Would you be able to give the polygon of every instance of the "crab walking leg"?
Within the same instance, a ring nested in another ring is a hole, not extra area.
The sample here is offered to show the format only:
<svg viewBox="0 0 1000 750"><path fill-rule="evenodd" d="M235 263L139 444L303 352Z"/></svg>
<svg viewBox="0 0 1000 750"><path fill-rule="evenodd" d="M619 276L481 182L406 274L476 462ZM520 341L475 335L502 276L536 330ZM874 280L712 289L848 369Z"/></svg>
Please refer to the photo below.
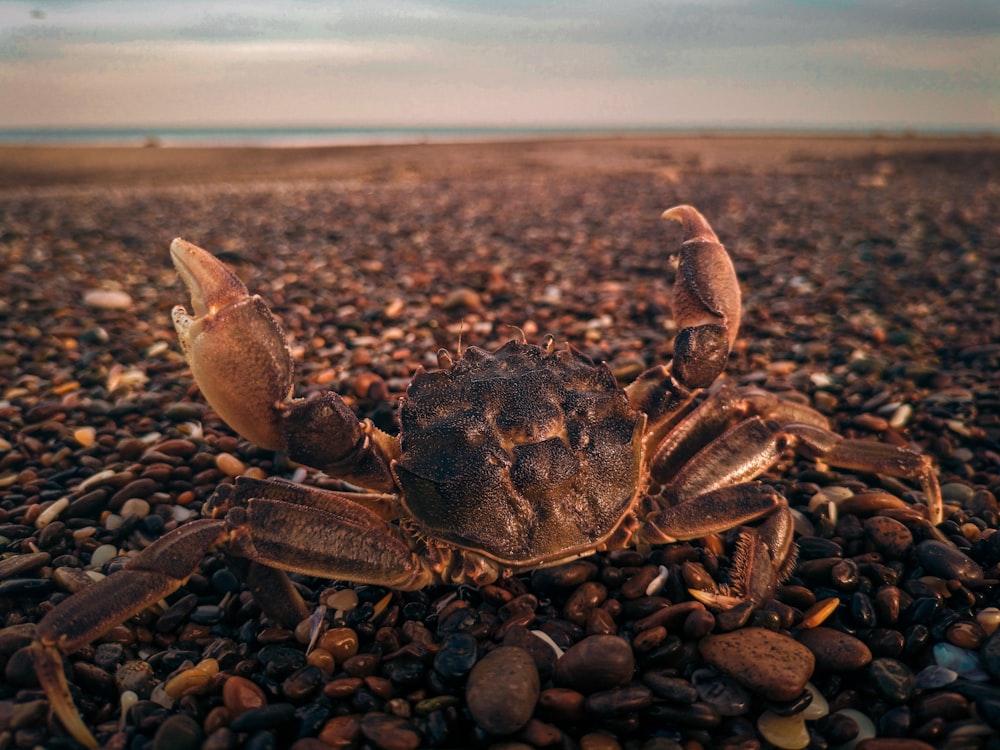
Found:
<svg viewBox="0 0 1000 750"><path fill-rule="evenodd" d="M49 612L37 625L36 641L31 647L40 683L49 701L51 709L76 740L87 747L97 747L96 741L83 723L72 701L63 671L62 656L73 652L179 588L193 572L207 551L226 540L225 521L204 519L187 524L166 535L134 557L122 570L78 592Z"/></svg>
<svg viewBox="0 0 1000 750"><path fill-rule="evenodd" d="M381 585L398 590L418 590L438 580L438 576L410 548L401 531L362 506L343 500L337 510L325 510L262 497L247 499L245 507L235 507L226 515L231 531L230 552L279 569L322 577Z"/></svg>
<svg viewBox="0 0 1000 750"><path fill-rule="evenodd" d="M943 521L943 500L931 457L889 444L866 440L844 438L834 433L811 425L794 424L785 426L785 430L792 438L797 451L836 467L850 470L916 480L920 483L927 504L929 521L934 527Z"/></svg>
<svg viewBox="0 0 1000 750"><path fill-rule="evenodd" d="M285 337L264 301L257 295L250 296L245 285L213 255L181 239L174 239L170 248L172 260L191 294L194 317L181 306L174 307L172 315L186 359L205 398L228 425L245 438L264 448L287 451L292 459L376 490L390 490L393 486L389 464L399 451L395 440L367 422L361 423L336 393L309 400L292 400L293 362Z"/></svg>

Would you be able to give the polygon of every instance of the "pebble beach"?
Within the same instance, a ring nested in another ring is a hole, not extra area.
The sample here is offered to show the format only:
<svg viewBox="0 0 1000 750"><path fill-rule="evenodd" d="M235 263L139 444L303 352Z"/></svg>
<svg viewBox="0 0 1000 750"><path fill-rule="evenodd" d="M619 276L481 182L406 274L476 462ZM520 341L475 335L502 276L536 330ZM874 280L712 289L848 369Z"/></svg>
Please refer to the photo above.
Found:
<svg viewBox="0 0 1000 750"><path fill-rule="evenodd" d="M766 606L713 612L688 593L726 583L734 536L599 554L477 588L439 586L411 593L295 575L294 583L315 613L292 629L270 621L220 552L207 555L183 588L65 659L70 689L88 727L103 747L123 749L534 748L597 750L1000 748L1000 223L1000 140L988 137L680 136L284 149L0 146L0 670L0 748L80 748L51 716L26 652L38 621L69 594L116 570L162 535L198 517L214 488L239 476L280 477L339 491L343 483L247 443L228 428L202 399L177 343L170 308L191 302L169 260L168 245L178 235L216 254L271 306L292 345L299 397L334 390L363 418L396 433L396 406L415 370L436 367L438 349L496 348L513 338L539 343L547 333L610 366L622 385L672 354L671 296L681 231L658 217L671 205L691 203L705 215L732 256L743 290L743 322L724 378L810 404L842 435L910 447L933 457L946 504L936 535L917 520L924 499L917 483L839 470L789 454L761 479L781 490L796 513L798 565Z"/></svg>

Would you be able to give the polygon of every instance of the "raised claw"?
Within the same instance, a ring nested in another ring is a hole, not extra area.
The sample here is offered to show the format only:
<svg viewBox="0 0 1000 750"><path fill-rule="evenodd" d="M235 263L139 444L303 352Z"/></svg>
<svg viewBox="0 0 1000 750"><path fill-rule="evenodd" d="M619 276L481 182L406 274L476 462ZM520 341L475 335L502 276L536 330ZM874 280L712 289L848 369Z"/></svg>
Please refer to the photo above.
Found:
<svg viewBox="0 0 1000 750"><path fill-rule="evenodd" d="M267 306L259 296L249 294L245 285L222 263L206 251L179 238L171 242L170 251L175 267L191 293L194 318L181 306L174 307L172 316L185 356L206 399L224 421L245 438L262 447L276 450L285 448L283 406L292 391L293 360L283 333Z"/></svg>
<svg viewBox="0 0 1000 750"><path fill-rule="evenodd" d="M737 335L740 321L741 294L732 261L705 218L691 205L679 205L665 211L661 218L676 221L683 227L684 238L680 251L679 264L673 299L673 315L680 329L675 342L672 372L675 378L688 388L703 388L711 385L724 369Z"/></svg>

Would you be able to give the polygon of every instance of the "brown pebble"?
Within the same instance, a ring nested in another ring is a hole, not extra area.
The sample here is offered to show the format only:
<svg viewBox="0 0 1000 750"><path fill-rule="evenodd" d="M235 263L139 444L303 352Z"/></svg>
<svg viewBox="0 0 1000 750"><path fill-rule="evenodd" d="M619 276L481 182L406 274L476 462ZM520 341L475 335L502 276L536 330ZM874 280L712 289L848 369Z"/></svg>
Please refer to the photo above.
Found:
<svg viewBox="0 0 1000 750"><path fill-rule="evenodd" d="M238 676L230 676L224 683L222 692L224 704L234 718L251 709L259 708L267 704L267 699L265 693L257 684L246 678Z"/></svg>
<svg viewBox="0 0 1000 750"><path fill-rule="evenodd" d="M540 693L540 680L535 662L527 651L519 647L503 646L490 652L475 665L469 675L466 691L466 701L471 716L483 730L496 734L510 734L522 728L532 716Z"/></svg>
<svg viewBox="0 0 1000 750"><path fill-rule="evenodd" d="M331 747L338 748L346 748L354 745L361 734L360 722L362 717L356 715L346 715L332 718L325 723L318 736L321 741Z"/></svg>
<svg viewBox="0 0 1000 750"><path fill-rule="evenodd" d="M634 657L632 648L623 638L611 635L593 635L585 638L567 650L556 662L553 672L553 682L560 687L568 687L585 694L622 685L631 680L634 668Z"/></svg>
<svg viewBox="0 0 1000 750"><path fill-rule="evenodd" d="M584 708L585 696L576 690L555 687L544 690L539 694L538 709L553 719L572 722L583 720L586 715Z"/></svg>
<svg viewBox="0 0 1000 750"><path fill-rule="evenodd" d="M579 744L580 750L621 750L621 745L615 738L606 734L593 732L583 735L580 739Z"/></svg>
<svg viewBox="0 0 1000 750"><path fill-rule="evenodd" d="M926 540L917 545L917 555L921 563L930 574L951 579L956 579L967 585L978 585L984 580L984 572L981 566L958 549L936 540Z"/></svg>
<svg viewBox="0 0 1000 750"><path fill-rule="evenodd" d="M909 552L913 544L913 536L907 527L899 521L885 516L874 516L864 521L863 526L865 532L875 546L888 560L903 559Z"/></svg>
<svg viewBox="0 0 1000 750"><path fill-rule="evenodd" d="M594 581L588 581L576 588L567 601L563 610L563 617L577 625L583 626L587 621L589 612L600 605L607 598L608 592L607 588L604 584Z"/></svg>
<svg viewBox="0 0 1000 750"><path fill-rule="evenodd" d="M377 712L371 712L363 716L360 721L360 728L361 734L381 750L415 750L421 745L421 736L414 726L404 718Z"/></svg>
<svg viewBox="0 0 1000 750"><path fill-rule="evenodd" d="M857 670L866 666L872 659L871 651L862 641L855 637L832 628L821 626L798 632L798 641L809 649L815 657L817 668L832 672L845 672Z"/></svg>
<svg viewBox="0 0 1000 750"><path fill-rule="evenodd" d="M770 700L785 701L794 699L801 693L812 674L815 666L815 657L807 647L788 636L758 627L748 627L728 633L708 636L699 643L699 650L705 660L722 671L728 674L751 690Z"/></svg>
<svg viewBox="0 0 1000 750"><path fill-rule="evenodd" d="M934 750L933 746L924 742L910 738L869 738L860 741L855 746L856 750Z"/></svg>

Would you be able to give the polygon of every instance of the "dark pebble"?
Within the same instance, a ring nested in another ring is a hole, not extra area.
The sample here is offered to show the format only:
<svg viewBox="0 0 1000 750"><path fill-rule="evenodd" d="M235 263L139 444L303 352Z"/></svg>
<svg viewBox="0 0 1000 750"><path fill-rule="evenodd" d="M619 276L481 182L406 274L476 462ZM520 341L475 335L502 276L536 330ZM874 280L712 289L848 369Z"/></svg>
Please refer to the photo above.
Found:
<svg viewBox="0 0 1000 750"><path fill-rule="evenodd" d="M984 578L984 572L981 566L961 551L936 540L925 540L917 545L917 556L920 562L930 574L946 578L958 580L964 584L973 586L981 584Z"/></svg>
<svg viewBox="0 0 1000 750"><path fill-rule="evenodd" d="M471 716L480 727L490 733L503 735L512 733L523 727L531 717L540 694L540 684L537 669L532 658L525 650L514 647L500 647L486 654L475 666L469 676L466 689L466 700Z"/></svg>
<svg viewBox="0 0 1000 750"><path fill-rule="evenodd" d="M414 726L404 719L399 717L375 712L367 714L361 718L360 726L361 732L367 740L381 750L416 750L421 744L421 736Z"/></svg>
<svg viewBox="0 0 1000 750"><path fill-rule="evenodd" d="M798 640L814 654L817 668L833 672L848 672L864 668L872 659L871 651L861 640L848 634L828 627L821 626L800 631L797 636Z"/></svg>
<svg viewBox="0 0 1000 750"><path fill-rule="evenodd" d="M568 687L586 694L601 690L623 685L632 679L634 668L634 658L632 649L626 641L620 637L607 635L594 635L584 639L570 648L557 660L553 672L553 681L557 686Z"/></svg>
<svg viewBox="0 0 1000 750"><path fill-rule="evenodd" d="M648 686L655 696L677 703L693 703L698 697L698 691L690 681L669 674L662 671L652 671L644 673L642 679L643 683Z"/></svg>
<svg viewBox="0 0 1000 750"><path fill-rule="evenodd" d="M273 703L255 708L251 708L232 720L230 727L236 732L252 732L257 730L277 727L288 722L295 716L295 705L288 703Z"/></svg>
<svg viewBox="0 0 1000 750"><path fill-rule="evenodd" d="M652 704L653 698L651 690L643 685L631 685L623 687L593 693L586 697L585 708L587 712L601 718L607 718L619 716L644 709Z"/></svg>
<svg viewBox="0 0 1000 750"><path fill-rule="evenodd" d="M441 648L434 657L433 668L447 684L460 684L467 676L476 662L478 652L477 639L466 633L455 633L447 636L442 643Z"/></svg>
<svg viewBox="0 0 1000 750"><path fill-rule="evenodd" d="M196 720L185 714L176 714L169 717L157 730L152 743L152 750L199 750L204 739L204 734L200 725Z"/></svg>
<svg viewBox="0 0 1000 750"><path fill-rule="evenodd" d="M897 704L906 702L912 694L914 685L914 676L911 670L901 661L886 657L873 659L869 666L868 673L876 690L890 703Z"/></svg>

